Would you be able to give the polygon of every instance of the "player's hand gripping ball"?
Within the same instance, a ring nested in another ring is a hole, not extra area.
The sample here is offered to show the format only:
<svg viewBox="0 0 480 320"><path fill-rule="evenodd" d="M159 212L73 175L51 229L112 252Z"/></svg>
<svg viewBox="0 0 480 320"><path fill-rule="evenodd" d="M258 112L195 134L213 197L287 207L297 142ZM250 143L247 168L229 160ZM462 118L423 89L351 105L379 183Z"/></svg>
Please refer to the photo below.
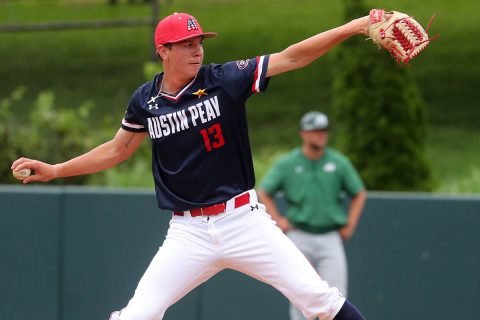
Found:
<svg viewBox="0 0 480 320"><path fill-rule="evenodd" d="M428 31L435 16L430 19L428 26L426 30L412 17L400 12L396 11L385 12L385 10L377 9L370 10L370 19L368 29L368 37L381 48L387 49L398 64L402 63L406 64L424 50L433 39L437 37L429 38Z"/></svg>
<svg viewBox="0 0 480 320"><path fill-rule="evenodd" d="M26 178L31 175L31 170L27 168L28 169L22 169L18 171L14 170L13 173L13 175L16 179L21 180L22 180Z"/></svg>

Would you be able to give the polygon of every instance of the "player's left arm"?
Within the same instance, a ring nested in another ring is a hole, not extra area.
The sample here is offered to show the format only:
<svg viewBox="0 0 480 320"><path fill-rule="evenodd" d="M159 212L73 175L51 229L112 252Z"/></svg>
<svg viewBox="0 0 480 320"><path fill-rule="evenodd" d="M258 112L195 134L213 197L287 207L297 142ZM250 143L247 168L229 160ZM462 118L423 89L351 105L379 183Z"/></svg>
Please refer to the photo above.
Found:
<svg viewBox="0 0 480 320"><path fill-rule="evenodd" d="M367 196L367 193L364 189L352 197L348 213L348 217L347 224L340 229L339 232L343 240L347 240L351 238L355 231L361 216Z"/></svg>
<svg viewBox="0 0 480 320"><path fill-rule="evenodd" d="M323 55L338 44L354 35L361 34L367 35L369 17L365 16L351 21L343 25L318 34L307 39L292 45L280 52L276 53L270 55L266 77L274 76L282 73L301 68L306 66Z"/></svg>

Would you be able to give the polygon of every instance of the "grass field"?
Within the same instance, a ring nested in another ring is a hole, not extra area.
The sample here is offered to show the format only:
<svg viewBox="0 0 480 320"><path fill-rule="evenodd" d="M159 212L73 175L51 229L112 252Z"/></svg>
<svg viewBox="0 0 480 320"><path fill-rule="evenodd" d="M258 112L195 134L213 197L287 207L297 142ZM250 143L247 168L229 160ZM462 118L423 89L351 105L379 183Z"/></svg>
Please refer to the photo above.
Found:
<svg viewBox="0 0 480 320"><path fill-rule="evenodd" d="M27 112L41 90L54 90L60 107L74 108L86 101L92 101L95 106L92 128L101 126L105 117L110 117L112 134L118 127L116 119L121 119L127 102L134 89L144 80L143 65L152 58L151 27L143 27L47 32L0 33L0 99L6 96L19 85L27 85L28 93L21 105L16 106L19 117ZM407 0L401 1L367 1L371 6L391 8L411 13L425 25L433 12L438 14L430 33L442 35L411 65L410 70L426 101L430 123L426 152L432 167L436 187L434 191L452 193L480 193L480 146L478 140L480 132L480 109L478 105L480 77L480 48L475 41L480 22L476 17L480 8L480 3L464 0L455 2L427 0L422 2ZM321 31L342 23L342 1L286 0L205 0L200 2L184 0L172 0L161 3L162 15L175 11L187 11L195 14L205 29L219 31L217 39L205 43L205 62L222 62L281 50L290 44ZM277 155L297 144L297 120L307 109L318 108L328 112L331 99L331 87L333 55L329 54L307 68L277 77L271 81L268 92L252 99L249 105L250 129L258 179L262 177L266 169ZM119 1L116 7L107 6L107 0L21 1L0 1L0 23L27 23L51 21L89 20L149 17L150 6ZM120 169L107 174L107 185L136 186L151 186L151 179L145 165L137 165L135 169L137 179L130 179L127 170Z"/></svg>

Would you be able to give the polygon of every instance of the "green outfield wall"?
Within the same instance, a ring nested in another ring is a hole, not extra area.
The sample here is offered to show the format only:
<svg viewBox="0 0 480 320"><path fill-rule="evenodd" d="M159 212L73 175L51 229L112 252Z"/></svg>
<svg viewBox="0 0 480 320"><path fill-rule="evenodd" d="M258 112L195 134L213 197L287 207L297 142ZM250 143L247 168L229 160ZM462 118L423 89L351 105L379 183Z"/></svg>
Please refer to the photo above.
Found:
<svg viewBox="0 0 480 320"><path fill-rule="evenodd" d="M164 239L171 214L156 208L154 192L95 188L21 186L0 186L0 319L17 320L107 320L110 312L122 308L132 295L138 281ZM346 243L350 278L349 299L361 308L368 320L478 319L480 312L480 197L457 197L423 194L370 192L364 213L356 233L352 240ZM264 319L288 320L288 301L271 287L234 271L224 271L193 291L167 311L165 320L249 320Z"/></svg>

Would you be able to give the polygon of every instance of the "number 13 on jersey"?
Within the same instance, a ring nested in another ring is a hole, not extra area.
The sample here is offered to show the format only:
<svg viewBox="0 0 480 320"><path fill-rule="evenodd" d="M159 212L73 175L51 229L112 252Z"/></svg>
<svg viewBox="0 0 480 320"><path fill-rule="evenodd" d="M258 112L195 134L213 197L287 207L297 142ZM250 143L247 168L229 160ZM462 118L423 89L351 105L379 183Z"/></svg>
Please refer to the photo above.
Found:
<svg viewBox="0 0 480 320"><path fill-rule="evenodd" d="M217 123L208 128L200 130L200 134L202 135L206 150L209 152L213 150L213 149L217 149L223 146L225 142L224 139L222 132L221 127L219 123Z"/></svg>

